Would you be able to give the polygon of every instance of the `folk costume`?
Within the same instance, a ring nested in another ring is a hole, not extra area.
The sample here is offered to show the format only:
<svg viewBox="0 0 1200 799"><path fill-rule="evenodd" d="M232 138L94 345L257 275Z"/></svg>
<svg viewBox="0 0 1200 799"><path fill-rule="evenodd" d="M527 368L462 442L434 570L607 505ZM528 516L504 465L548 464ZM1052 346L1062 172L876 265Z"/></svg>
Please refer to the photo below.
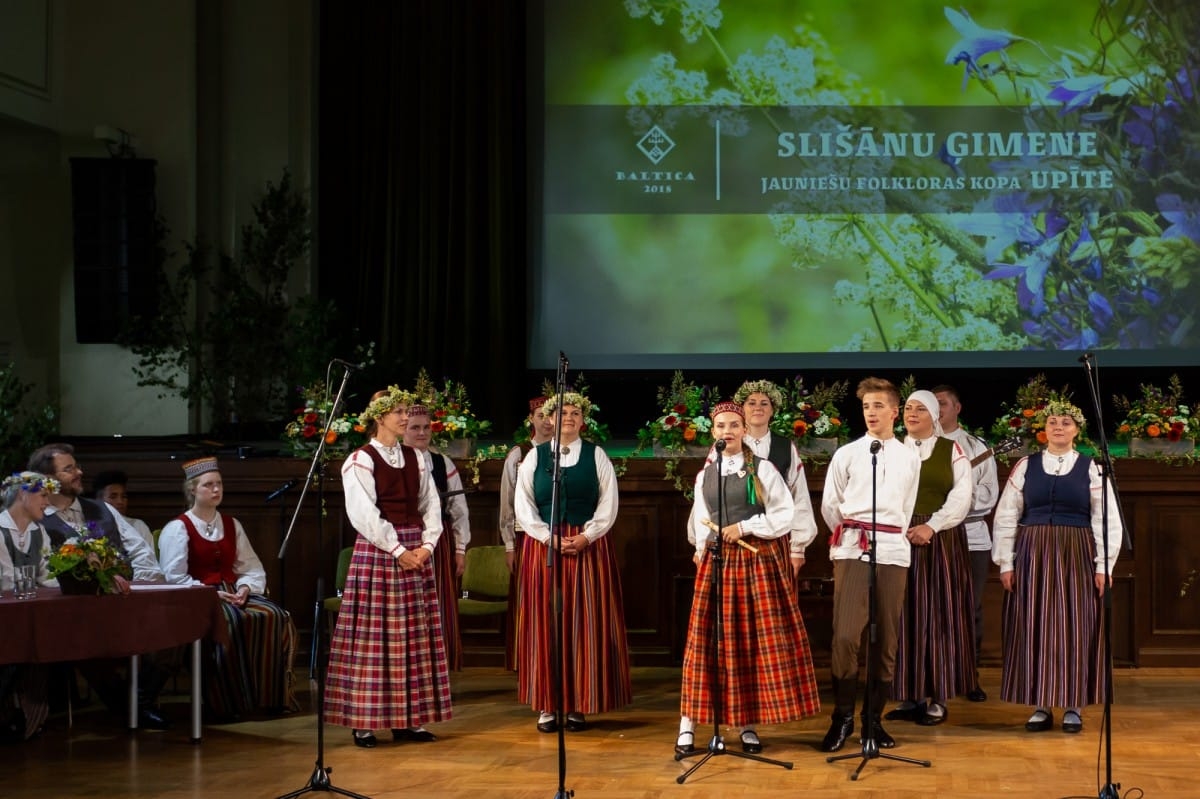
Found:
<svg viewBox="0 0 1200 799"><path fill-rule="evenodd" d="M429 723L449 720L452 714L446 649L441 624L432 558L416 570L404 570L397 561L406 550L424 547L432 553L442 534L441 508L433 481L417 451L399 443L388 448L375 439L346 458L342 471L347 515L358 533L331 645L325 704L327 721L358 730L392 728L395 735Z"/></svg>
<svg viewBox="0 0 1200 799"><path fill-rule="evenodd" d="M219 511L211 522L205 522L191 509L165 525L159 539L163 570L168 582L183 585L208 585L233 594L245 586L250 595L241 607L229 602L220 603L228 632L229 645L206 644L206 653L209 663L203 670L205 707L217 718L230 719L259 710L275 712L299 709L294 693L292 668L298 637L291 614L266 597L266 569L253 549L240 521ZM218 470L216 458L202 458L183 464L188 479Z"/></svg>
<svg viewBox="0 0 1200 799"><path fill-rule="evenodd" d="M993 557L1001 572L1013 571L1013 591L1005 593L1002 610L1003 656L1001 699L1044 708L1076 708L1105 701L1103 651L1100 639L1102 599L1097 593L1094 575L1105 573L1103 536L1108 536L1108 575L1115 565L1122 537L1121 519L1111 484L1108 491L1108 529L1104 530L1102 512L1102 478L1098 465L1073 449L1059 456L1047 451L1021 459L1014 467L996 509Z"/></svg>
<svg viewBox="0 0 1200 799"><path fill-rule="evenodd" d="M907 706L887 715L931 726L946 720L945 701L972 689L975 684L975 656L974 597L971 582L966 533L962 523L970 509L973 488L969 460L954 442L940 435L937 398L930 391L917 391L908 400L923 403L933 418L933 436L921 441L911 434L905 437L903 444L917 455L921 462L917 496L909 528L924 524L936 531L927 546L913 546L907 581L907 598L899 627L896 663L891 692L895 698L907 700ZM920 702L928 697L931 701L928 714Z"/></svg>
<svg viewBox="0 0 1200 799"><path fill-rule="evenodd" d="M713 724L713 690L722 690L718 723L737 726L784 723L814 715L821 709L809 643L792 582L787 548L773 545L785 540L792 529L795 511L790 491L774 465L759 457L738 452L722 459L720 477L715 462L705 466L697 476L691 522L697 553L700 557L684 655L680 713L695 723ZM741 524L745 542L758 552L722 542L722 606L715 606L714 565L708 542L719 534L709 528L708 524ZM724 489L724 520L717 520L717 491ZM715 641L715 613L722 613L723 640ZM762 488L761 497L754 487L754 474L758 475Z"/></svg>
<svg viewBox="0 0 1200 799"><path fill-rule="evenodd" d="M471 537L467 505L460 473L452 460L444 454L425 451L423 457L441 501L443 533L436 546L433 557L441 625L445 643L448 667L452 671L462 671L462 647L458 603L459 592L455 556L464 554Z"/></svg>
<svg viewBox="0 0 1200 799"><path fill-rule="evenodd" d="M563 707L556 707L554 684L554 597L553 570L547 566L547 550L554 542L550 525L555 440L531 449L519 466L514 503L516 521L526 533L519 566L518 675L518 699L546 715L557 710L568 712L568 729L582 729L581 714L605 712L629 704L632 695L623 601L615 548L607 535L615 521L618 503L616 477L611 463L602 449L580 438L563 445L560 460L561 481L559 515L555 532L565 540L584 535L589 543L578 555L563 555L558 561L562 584ZM565 405L578 407L586 413L586 400L569 392L564 397ZM554 731L544 720L539 722L540 731Z"/></svg>

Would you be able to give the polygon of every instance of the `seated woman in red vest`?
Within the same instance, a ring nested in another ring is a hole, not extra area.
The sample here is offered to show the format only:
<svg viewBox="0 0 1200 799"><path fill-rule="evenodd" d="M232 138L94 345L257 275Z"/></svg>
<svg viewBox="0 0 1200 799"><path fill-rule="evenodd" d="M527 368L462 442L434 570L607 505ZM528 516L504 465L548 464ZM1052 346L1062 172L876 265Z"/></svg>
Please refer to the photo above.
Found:
<svg viewBox="0 0 1200 799"><path fill-rule="evenodd" d="M291 671L297 642L294 622L285 610L266 598L266 574L239 521L217 511L223 497L223 484L216 458L206 457L184 463L184 494L193 506L164 527L159 539L160 561L168 582L178 584L203 584L217 587L229 632L229 646L216 645L212 649L212 662L205 664L204 703L214 718L227 720L262 708L274 712L299 709L294 696Z"/></svg>

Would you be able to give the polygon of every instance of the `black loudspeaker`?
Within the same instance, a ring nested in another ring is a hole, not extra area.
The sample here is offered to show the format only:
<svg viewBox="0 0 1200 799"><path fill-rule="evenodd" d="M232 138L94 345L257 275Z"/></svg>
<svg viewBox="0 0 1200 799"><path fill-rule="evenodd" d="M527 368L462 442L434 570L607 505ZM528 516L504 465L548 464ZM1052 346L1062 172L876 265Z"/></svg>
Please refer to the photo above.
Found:
<svg viewBox="0 0 1200 799"><path fill-rule="evenodd" d="M132 316L152 314L156 298L157 239L155 181L156 160L134 158L71 158L76 339L80 343L106 343L115 341Z"/></svg>

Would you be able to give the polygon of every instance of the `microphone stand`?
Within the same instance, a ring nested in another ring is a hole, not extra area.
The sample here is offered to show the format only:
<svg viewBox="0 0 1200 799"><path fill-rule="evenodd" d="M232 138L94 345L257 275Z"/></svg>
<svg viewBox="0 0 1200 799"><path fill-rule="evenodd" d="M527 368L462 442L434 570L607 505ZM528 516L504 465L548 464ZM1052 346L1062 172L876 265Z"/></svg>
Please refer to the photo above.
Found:
<svg viewBox="0 0 1200 799"><path fill-rule="evenodd" d="M558 783L553 799L569 799L575 793L565 787L566 771L566 751L565 736L566 714L564 709L563 672L563 661L566 649L564 638L565 627L563 621L564 576L562 567L561 490L561 447L562 429L561 424L556 424L552 463L552 487L549 525L551 536L547 550L547 565L550 571L553 594L552 605L553 626L551 659L555 707L554 711L557 739ZM561 415L562 402L566 389L566 376L569 363L564 353L560 351L555 384L555 394L559 400L558 411Z"/></svg>
<svg viewBox="0 0 1200 799"><path fill-rule="evenodd" d="M771 759L751 753L731 751L727 749L720 733L721 720L723 709L724 663L720 656L724 644L723 599L723 546L722 531L725 526L723 455L726 442L722 439L715 443L717 487L717 528L713 533L709 546L711 568L710 577L712 588L713 625L714 633L711 645L710 679L712 683L710 702L714 728L712 736L702 758L676 779L677 784L683 784L687 778L714 756L729 755L779 766L789 770L793 769L793 763ZM689 754L675 754L676 761L699 754L701 749Z"/></svg>
<svg viewBox="0 0 1200 799"><path fill-rule="evenodd" d="M1113 667L1112 662L1112 588L1109 564L1108 531L1109 510L1108 495L1110 480L1114 479L1112 461L1105 430L1100 400L1098 373L1093 363L1095 356L1091 353L1086 353L1079 359L1084 366L1098 429L1102 501L1101 505L1103 556L1105 584L1102 613L1104 686L1103 736L1106 762L1105 781L1098 794L1099 799L1119 799L1120 783L1113 783L1112 760L1112 733L1111 720ZM1112 491L1118 499L1117 508L1123 531L1128 530L1115 484ZM1133 549L1129 537L1124 537L1124 545L1127 550Z"/></svg>
<svg viewBox="0 0 1200 799"><path fill-rule="evenodd" d="M860 756L861 761L850 779L856 782L868 761L879 758L931 767L931 761L900 756L880 751L875 731L877 726L871 705L872 688L876 680L876 668L872 650L877 643L877 594L876 581L877 513L877 455L882 446L882 441L873 440L870 447L872 470L872 512L868 564L868 633L865 653L867 676L864 694L863 719L860 754L850 753L827 757L827 764Z"/></svg>
<svg viewBox="0 0 1200 799"><path fill-rule="evenodd" d="M313 639L313 662L310 666L310 677L315 672L317 691L317 752L315 768L306 786L283 795L277 799L291 799L309 792L323 791L336 793L356 799L369 799L361 795L333 786L329 776L333 768L324 766L324 673L317 643L321 633L323 581L318 577L314 608ZM314 453L291 520L280 547L278 558L282 561L309 488L321 463L327 435L339 411L350 374L355 365L337 360L344 370L339 388L326 419L326 425ZM320 521L318 515L318 550L324 557Z"/></svg>
<svg viewBox="0 0 1200 799"><path fill-rule="evenodd" d="M286 493L298 483L298 479L293 478L288 480L267 495L265 502L269 504ZM287 607L287 573L286 568L281 562L280 577L280 594L279 605ZM279 525L280 529L280 541L282 546L287 529L286 522L286 504L280 503Z"/></svg>

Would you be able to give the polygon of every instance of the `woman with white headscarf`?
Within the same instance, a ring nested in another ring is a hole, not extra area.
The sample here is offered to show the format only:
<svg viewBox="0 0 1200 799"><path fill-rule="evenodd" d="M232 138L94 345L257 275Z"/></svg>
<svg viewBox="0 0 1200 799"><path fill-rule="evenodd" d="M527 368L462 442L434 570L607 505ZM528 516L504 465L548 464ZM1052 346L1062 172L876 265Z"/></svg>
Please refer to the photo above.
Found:
<svg viewBox="0 0 1200 799"><path fill-rule="evenodd" d="M905 700L885 717L891 720L910 720L925 726L935 726L947 718L946 701L974 687L975 675L973 593L971 587L967 538L963 522L971 507L973 483L969 460L958 444L941 435L938 400L932 392L919 389L910 396L904 406L905 446L915 450L922 461L917 496L907 535L913 550L909 568L906 603L900 626L893 684L893 698Z"/></svg>

